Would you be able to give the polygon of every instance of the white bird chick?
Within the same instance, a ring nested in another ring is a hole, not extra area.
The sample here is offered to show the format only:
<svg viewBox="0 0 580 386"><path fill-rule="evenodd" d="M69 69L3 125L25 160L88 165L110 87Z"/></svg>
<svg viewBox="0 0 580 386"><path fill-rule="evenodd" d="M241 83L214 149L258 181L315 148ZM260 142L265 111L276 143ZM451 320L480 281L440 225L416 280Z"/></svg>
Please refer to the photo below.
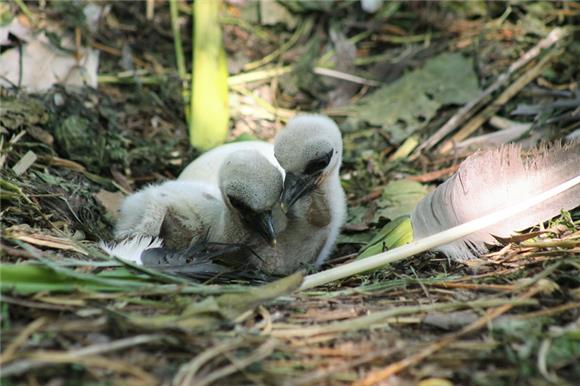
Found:
<svg viewBox="0 0 580 386"><path fill-rule="evenodd" d="M284 171L280 166L274 155L274 148L272 144L261 141L242 141L222 145L204 153L191 162L181 173L178 178L180 180L189 180L202 181L217 185L219 184L218 180L219 170L228 156L233 153L243 150L243 151L252 150L256 151L266 158L271 164L277 167L284 178Z"/></svg>
<svg viewBox="0 0 580 386"><path fill-rule="evenodd" d="M219 186L201 181L171 181L158 185L150 186L128 197L122 204L120 216L115 233L118 238L137 236L161 237L168 248L180 249L202 240L227 243L255 243L260 236L269 243L275 243L276 233L273 226L272 209L277 204L282 188L282 177L279 171L256 151L241 151L226 156L219 170Z"/></svg>
<svg viewBox="0 0 580 386"><path fill-rule="evenodd" d="M316 248L318 243L322 244L316 251L316 265L321 265L331 252L334 246L341 227L344 223L346 214L346 198L340 182L339 172L342 160L342 140L340 131L334 121L327 117L319 115L301 115L289 121L276 138L274 152L276 158L286 173L281 203L283 210L289 214L288 232L292 231L291 217L297 216L306 220L306 227L301 230L295 230L296 234L304 236L316 232L318 242L313 242L309 247Z"/></svg>
<svg viewBox="0 0 580 386"><path fill-rule="evenodd" d="M286 210L286 224L276 216L277 210L273 210L277 233L277 246L271 246L264 243L254 245L254 250L261 260L250 257L257 267L269 273L288 274L313 264L320 265L331 252L345 217L346 209L345 198L338 175L342 154L342 142L340 132L333 121L323 116L313 115L305 115L292 119L276 139L276 157L274 157L274 146L263 141L250 141L227 144L208 151L188 165L178 179L183 180L195 179L211 183L215 180L216 170L220 168L225 157L235 152L251 149L259 152L277 168L291 173L284 184L287 188L282 197L282 203Z"/></svg>
<svg viewBox="0 0 580 386"><path fill-rule="evenodd" d="M276 244L276 231L274 227L274 216L276 216L276 222L280 224L279 217L275 210L282 192L283 181L280 171L257 151L249 150L241 150L227 156L219 170L219 187L224 201L230 216L222 216L220 226L223 230L229 228L230 232L240 234L236 238L239 243L248 239L249 234L248 230L255 229L270 244ZM230 236L228 241L222 242L232 242Z"/></svg>

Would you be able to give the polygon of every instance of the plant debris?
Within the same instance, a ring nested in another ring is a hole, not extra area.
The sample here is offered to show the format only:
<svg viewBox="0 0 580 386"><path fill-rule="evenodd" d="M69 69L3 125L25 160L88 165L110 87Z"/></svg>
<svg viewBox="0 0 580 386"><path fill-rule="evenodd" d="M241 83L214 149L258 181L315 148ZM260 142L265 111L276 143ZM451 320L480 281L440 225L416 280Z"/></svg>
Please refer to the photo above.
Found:
<svg viewBox="0 0 580 386"><path fill-rule="evenodd" d="M11 77L23 69L29 75L31 59L42 58L40 65L56 66L46 55L57 55L77 69L99 57L87 87L72 87L59 72L45 73L35 89L26 77L3 79L0 95L0 188L2 233L0 275L1 378L8 385L254 385L574 385L580 377L580 213L577 208L517 236L505 239L487 255L463 262L450 261L435 253L427 253L359 275L297 293L304 276L301 272L282 279L255 274L242 263L232 269L185 273L177 264L188 261L186 256L172 256L174 265L136 265L108 256L97 244L110 238L121 197L149 183L172 179L198 154L188 139L188 113L191 84L194 8L190 2L171 0L167 2L13 2L0 5L0 59L10 54ZM580 106L577 26L580 8L575 2L512 2L250 1L225 0L219 18L228 65L229 140L272 139L290 117L301 111L318 111L334 117L343 132L344 156L341 177L349 202L348 220L332 258L324 269L403 245L410 240L409 212L423 195L454 173L462 159L476 149L516 140L524 146L578 135ZM535 49L544 39L558 35L549 45ZM223 250L203 246L212 257Z"/></svg>

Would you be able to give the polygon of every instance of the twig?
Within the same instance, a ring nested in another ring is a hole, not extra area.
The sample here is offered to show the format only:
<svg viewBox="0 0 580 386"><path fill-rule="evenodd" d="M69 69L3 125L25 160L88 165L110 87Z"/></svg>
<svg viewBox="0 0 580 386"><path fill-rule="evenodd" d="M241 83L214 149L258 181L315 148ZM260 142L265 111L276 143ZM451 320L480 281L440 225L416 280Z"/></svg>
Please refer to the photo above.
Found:
<svg viewBox="0 0 580 386"><path fill-rule="evenodd" d="M459 168L460 164L456 164L446 168L442 169L420 175L407 177L406 179L423 183L431 182L440 178L447 177L452 174L456 172Z"/></svg>
<svg viewBox="0 0 580 386"><path fill-rule="evenodd" d="M4 351L0 357L0 365L5 363L11 360L16 352L20 346L22 346L29 337L44 325L47 321L45 317L40 317L34 321L24 328L12 342L6 347Z"/></svg>
<svg viewBox="0 0 580 386"><path fill-rule="evenodd" d="M358 76L327 68L321 67L315 67L313 71L315 74L325 76L331 77L347 81L354 83L372 86L380 86L381 82L366 79Z"/></svg>
<svg viewBox="0 0 580 386"><path fill-rule="evenodd" d="M522 123L513 121L497 116L493 116L489 121L490 125L501 130L490 133L470 138L455 144L455 148L460 151L472 147L477 147L479 148L487 146L489 147L496 146L513 141L522 136L532 128L532 123Z"/></svg>
<svg viewBox="0 0 580 386"><path fill-rule="evenodd" d="M133 72L128 72L126 71L115 74L100 74L98 77L99 84L116 83L125 84L123 83L131 84L136 82L137 78L141 84L158 84L164 82L168 79L168 76L163 74L159 75L150 75L147 70L138 70ZM293 66L284 66L261 70L253 71L231 76L229 76L227 82L229 87L247 83L266 80L293 72ZM189 81L191 80L191 75L187 73L182 80Z"/></svg>
<svg viewBox="0 0 580 386"><path fill-rule="evenodd" d="M472 284L468 283L446 282L439 283L434 283L430 285L443 288L452 288L474 290L481 290L507 292L511 292L514 290L514 286L509 284L501 285L503 284Z"/></svg>
<svg viewBox="0 0 580 386"><path fill-rule="evenodd" d="M23 299L10 297L6 295L0 295L0 302L4 303L17 305L22 307L31 308L50 310L57 311L66 311L70 309L70 307L44 303L28 301Z"/></svg>
<svg viewBox="0 0 580 386"><path fill-rule="evenodd" d="M470 307L486 308L487 307L495 307L506 304L517 305L530 304L528 300L518 303L513 300L496 299L480 300L467 303L454 302L446 303L439 303L427 305L407 306L397 307L383 311L375 312L369 315L324 325L296 328L274 329L271 336L282 338L299 337L303 338L366 329L373 325L384 322L390 318L406 315L436 311L448 311Z"/></svg>
<svg viewBox="0 0 580 386"><path fill-rule="evenodd" d="M33 25L36 25L37 21L36 18L32 13L23 0L14 0L14 1L20 9L23 14L28 18Z"/></svg>
<svg viewBox="0 0 580 386"><path fill-rule="evenodd" d="M510 120L500 116L494 116L489 120L489 124L494 127L501 130L511 130L515 128L521 128L528 129L531 127L531 123L523 123Z"/></svg>
<svg viewBox="0 0 580 386"><path fill-rule="evenodd" d="M20 257L32 259L34 258L34 255L27 251L20 249L14 248L5 244L1 242L0 243L0 251L2 254L6 254L10 256L16 257Z"/></svg>
<svg viewBox="0 0 580 386"><path fill-rule="evenodd" d="M446 136L458 127L458 126L475 113L477 108L495 92L506 84L512 75L539 55L543 49L551 47L567 35L567 31L561 28L556 28L549 33L547 37L543 39L515 62L511 64L507 71L499 76L497 80L490 85L490 86L474 99L460 109L434 134L417 148L415 155L425 149L430 149L437 144Z"/></svg>
<svg viewBox="0 0 580 386"><path fill-rule="evenodd" d="M384 359L394 355L402 351L402 347L397 347L393 348L389 348L378 351L372 351L359 358L355 358L343 361L336 365L318 368L314 371L305 374L284 384L284 386L296 386L320 384L326 384L322 381L337 374L373 361L377 359Z"/></svg>
<svg viewBox="0 0 580 386"><path fill-rule="evenodd" d="M214 358L226 352L240 347L243 341L240 338L232 340L226 341L216 346L210 348L200 353L190 361L180 367L172 382L172 386L182 386L191 385L194 377L204 364L205 364Z"/></svg>
<svg viewBox="0 0 580 386"><path fill-rule="evenodd" d="M278 48L271 53L256 61L248 63L243 66L243 70L248 71L253 70L273 61L277 57L281 55L295 45L301 37L307 34L311 31L313 24L313 20L309 18L304 21L296 30L289 40L284 43Z"/></svg>
<svg viewBox="0 0 580 386"><path fill-rule="evenodd" d="M139 335L130 338L122 339L105 344L97 344L80 349L63 352L37 352L31 354L32 359L25 359L3 367L3 376L8 376L21 374L35 368L40 368L49 365L54 362L72 362L81 357L96 355L109 352L116 351L139 345L146 344L166 339L164 335Z"/></svg>
<svg viewBox="0 0 580 386"><path fill-rule="evenodd" d="M146 0L146 18L148 21L152 21L154 17L154 4L155 0Z"/></svg>
<svg viewBox="0 0 580 386"><path fill-rule="evenodd" d="M285 66L283 67L278 67L265 70L262 70L244 73L228 77L228 85L231 86L263 80L287 74L293 70L293 66Z"/></svg>
<svg viewBox="0 0 580 386"><path fill-rule="evenodd" d="M479 113L463 126L460 131L456 133L453 137L441 145L440 152L445 153L451 150L455 144L463 140L478 129L484 123L500 110L500 108L504 105L529 83L541 73L545 65L556 56L560 52L554 51L545 56L541 61L521 76L500 94L498 98Z"/></svg>
<svg viewBox="0 0 580 386"><path fill-rule="evenodd" d="M185 65L185 61L182 44L181 34L178 21L178 17L177 0L169 0L170 7L171 19L171 23L174 40L174 44L175 56L178 73L181 79L186 79L187 75Z"/></svg>
<svg viewBox="0 0 580 386"><path fill-rule="evenodd" d="M264 359L271 355L276 345L276 340L270 339L260 346L256 351L229 365L213 371L205 377L201 379L195 379L192 384L199 386L204 386L209 385L222 378L241 370L254 363Z"/></svg>
<svg viewBox="0 0 580 386"><path fill-rule="evenodd" d="M251 33L252 36L268 42L272 41L274 39L270 36L270 32L262 27L254 23L249 22L241 17L221 15L220 19L220 23L224 25L229 25L236 26L242 29L246 30ZM190 7L181 7L182 12L188 12L184 10L188 10L190 16L192 13Z"/></svg>
<svg viewBox="0 0 580 386"><path fill-rule="evenodd" d="M231 89L243 95L252 98L258 106L262 108L276 117L286 121L295 115L294 111L286 109L278 108L274 106L264 99L242 86L233 86Z"/></svg>
<svg viewBox="0 0 580 386"><path fill-rule="evenodd" d="M515 304L506 304L490 310L481 318L463 328L459 332L448 335L436 341L417 353L392 364L381 370L373 371L361 380L355 383L355 386L367 386L374 385L399 372L411 366L416 364L462 337L478 330L486 326L489 322L507 312L513 308ZM539 283L515 300L526 300L545 290L547 287Z"/></svg>
<svg viewBox="0 0 580 386"><path fill-rule="evenodd" d="M534 319L542 317L552 316L569 310L580 309L580 302L571 302L551 308L545 309L524 314L517 315L515 318L519 320L527 320Z"/></svg>

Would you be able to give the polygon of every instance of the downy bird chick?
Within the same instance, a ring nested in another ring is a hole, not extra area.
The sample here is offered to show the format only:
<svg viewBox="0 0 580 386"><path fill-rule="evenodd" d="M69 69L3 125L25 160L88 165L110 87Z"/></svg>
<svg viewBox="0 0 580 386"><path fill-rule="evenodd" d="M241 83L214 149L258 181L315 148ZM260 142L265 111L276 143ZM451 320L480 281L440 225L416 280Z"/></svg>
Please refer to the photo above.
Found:
<svg viewBox="0 0 580 386"><path fill-rule="evenodd" d="M243 151L251 150L256 151L266 158L271 164L278 168L284 178L284 171L280 166L274 155L274 148L272 144L262 141L255 140L251 141L243 141L225 144L217 147L204 153L191 162L181 173L178 178L180 180L186 180L203 181L208 183L218 185L219 170L223 164L225 159L231 154L242 150Z"/></svg>
<svg viewBox="0 0 580 386"><path fill-rule="evenodd" d="M300 196L292 197L292 205L290 205L288 191L285 201L287 221L285 228L278 233L276 247L264 244L258 245L254 252L262 258L253 261L259 269L269 273L280 274L288 274L301 268L310 266L315 263L320 265L331 251L345 216L345 197L339 182L338 172L342 151L342 142L339 131L334 122L327 118L315 115L310 115L292 119L276 140L277 148L282 159L289 159L286 165L302 172L307 164L311 166L313 178L320 178L317 183L305 181L309 186L300 190ZM194 179L211 183L215 180L215 172L228 154L242 150L254 149L266 157L274 166L283 170L274 156L274 146L265 142L257 141L248 141L224 145L205 153L188 165L179 177L180 180ZM317 148L324 150L325 157L317 167L316 153ZM302 133L304 124L308 135ZM296 178L292 178L288 181L296 182ZM295 175L303 174L296 171Z"/></svg>
<svg viewBox="0 0 580 386"><path fill-rule="evenodd" d="M177 249L185 248L196 242L201 241L248 244L263 243L262 239L269 243L274 243L276 239L272 209L276 206L282 190L282 177L279 171L261 155L254 151L240 151L226 156L219 170L218 186L202 181L171 181L157 185L150 186L128 197L122 204L120 216L115 233L118 238L137 236L162 237L166 247Z"/></svg>
<svg viewBox="0 0 580 386"><path fill-rule="evenodd" d="M301 115L290 120L275 140L275 157L286 173L281 203L282 209L288 213L289 219L288 229L291 230L292 217L297 216L303 218L305 225L300 229L294 229L294 237L298 239L306 238L311 240L309 245L312 249L308 254L316 256L313 260L317 266L321 265L333 249L341 227L344 223L346 214L346 198L340 182L339 172L342 160L342 140L340 131L334 121L323 115ZM301 256L291 251L294 259L300 260Z"/></svg>

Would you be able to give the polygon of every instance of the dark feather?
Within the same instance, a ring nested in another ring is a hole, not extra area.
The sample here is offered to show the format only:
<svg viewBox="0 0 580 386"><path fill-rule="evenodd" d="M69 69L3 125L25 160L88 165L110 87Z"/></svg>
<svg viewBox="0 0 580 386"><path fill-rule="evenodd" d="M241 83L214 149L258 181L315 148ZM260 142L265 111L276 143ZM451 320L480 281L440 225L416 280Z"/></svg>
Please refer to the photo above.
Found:
<svg viewBox="0 0 580 386"><path fill-rule="evenodd" d="M212 243L204 241L195 244L185 249L177 250L161 247L146 249L141 255L141 262L145 266L161 270L166 272L199 280L208 280L218 277L229 280L236 279L249 280L255 282L268 281L272 277L257 272L249 263L251 255L257 256L248 246L238 244Z"/></svg>

